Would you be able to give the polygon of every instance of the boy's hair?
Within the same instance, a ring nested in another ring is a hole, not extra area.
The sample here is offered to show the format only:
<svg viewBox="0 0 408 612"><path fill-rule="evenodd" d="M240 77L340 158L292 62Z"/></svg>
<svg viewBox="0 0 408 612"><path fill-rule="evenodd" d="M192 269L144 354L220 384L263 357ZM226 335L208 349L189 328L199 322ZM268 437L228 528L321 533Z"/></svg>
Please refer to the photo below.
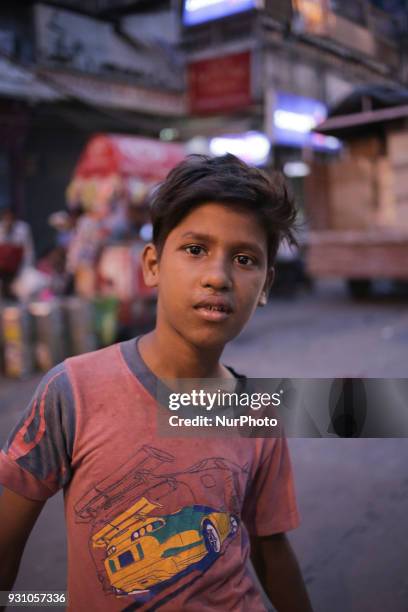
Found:
<svg viewBox="0 0 408 612"><path fill-rule="evenodd" d="M213 158L203 155L190 155L170 171L166 179L152 195L151 210L153 229L153 241L160 257L167 236L194 208L207 202L222 203L254 213L267 233L268 255L268 266L273 264L281 239L287 239L290 244L297 244L293 229L297 212L293 200L289 194L283 175L277 172L270 176L259 169L250 166L231 154Z"/></svg>

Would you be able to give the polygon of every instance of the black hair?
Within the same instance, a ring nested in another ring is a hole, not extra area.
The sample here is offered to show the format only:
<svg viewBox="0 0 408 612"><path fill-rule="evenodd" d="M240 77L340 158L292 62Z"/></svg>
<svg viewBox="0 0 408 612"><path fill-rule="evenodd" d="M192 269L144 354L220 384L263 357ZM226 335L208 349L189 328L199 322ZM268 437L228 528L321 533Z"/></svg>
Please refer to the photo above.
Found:
<svg viewBox="0 0 408 612"><path fill-rule="evenodd" d="M170 171L166 179L153 193L151 199L151 213L153 228L153 241L160 257L167 236L195 206L208 202L220 203L243 209L255 214L267 233L268 257L268 266L273 264L281 240L286 239L291 244L297 244L294 232L294 227L297 211L282 174L275 171L270 177L265 171L249 166L230 153L220 157L211 157L203 155L190 155Z"/></svg>

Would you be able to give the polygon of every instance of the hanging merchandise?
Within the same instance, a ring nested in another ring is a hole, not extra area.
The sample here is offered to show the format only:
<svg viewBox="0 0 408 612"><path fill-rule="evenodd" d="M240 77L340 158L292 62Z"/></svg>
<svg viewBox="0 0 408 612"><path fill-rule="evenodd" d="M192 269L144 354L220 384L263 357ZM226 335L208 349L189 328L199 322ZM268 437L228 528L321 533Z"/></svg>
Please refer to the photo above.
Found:
<svg viewBox="0 0 408 612"><path fill-rule="evenodd" d="M97 134L90 139L83 152L75 169L73 178L67 189L67 197L68 205L72 207L80 205L87 211L92 212L98 211L98 216L109 215L111 203L116 199L123 198L130 200L133 204L142 203L150 188L165 178L170 170L185 157L184 145L176 143L169 143L146 138L111 134Z"/></svg>
<svg viewBox="0 0 408 612"><path fill-rule="evenodd" d="M97 134L90 139L79 160L66 193L69 208L82 211L67 252L67 272L73 276L76 295L96 304L96 320L105 321L102 326L97 324L99 340L105 345L113 329L131 329L133 313L138 321L144 320L146 313L153 313L152 304L155 300L155 291L145 286L142 277L140 255L146 243L151 237L149 194L186 155L184 145L145 138L110 134ZM117 313L111 304L110 299L118 300L119 304ZM117 324L109 326L116 316Z"/></svg>

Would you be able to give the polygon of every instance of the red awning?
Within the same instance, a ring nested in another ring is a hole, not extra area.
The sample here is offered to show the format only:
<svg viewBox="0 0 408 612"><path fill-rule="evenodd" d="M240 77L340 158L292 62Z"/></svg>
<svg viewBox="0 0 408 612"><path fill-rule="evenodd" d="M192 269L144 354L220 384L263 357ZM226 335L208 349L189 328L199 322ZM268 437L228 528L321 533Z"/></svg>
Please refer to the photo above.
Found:
<svg viewBox="0 0 408 612"><path fill-rule="evenodd" d="M167 143L147 138L109 134L97 134L90 139L85 148L75 169L74 178L105 178L111 175L115 175L125 178L133 177L149 183L155 183L163 180L171 169L185 157L186 153L183 145L176 143Z"/></svg>

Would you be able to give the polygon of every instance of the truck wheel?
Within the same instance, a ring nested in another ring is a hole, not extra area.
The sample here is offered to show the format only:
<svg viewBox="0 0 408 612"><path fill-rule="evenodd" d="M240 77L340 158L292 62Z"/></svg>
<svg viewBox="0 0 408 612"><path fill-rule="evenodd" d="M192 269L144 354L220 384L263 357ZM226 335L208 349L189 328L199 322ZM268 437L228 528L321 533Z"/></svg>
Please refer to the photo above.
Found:
<svg viewBox="0 0 408 612"><path fill-rule="evenodd" d="M357 299L366 298L371 295L372 283L371 279L348 279L347 284L349 292L352 298Z"/></svg>

